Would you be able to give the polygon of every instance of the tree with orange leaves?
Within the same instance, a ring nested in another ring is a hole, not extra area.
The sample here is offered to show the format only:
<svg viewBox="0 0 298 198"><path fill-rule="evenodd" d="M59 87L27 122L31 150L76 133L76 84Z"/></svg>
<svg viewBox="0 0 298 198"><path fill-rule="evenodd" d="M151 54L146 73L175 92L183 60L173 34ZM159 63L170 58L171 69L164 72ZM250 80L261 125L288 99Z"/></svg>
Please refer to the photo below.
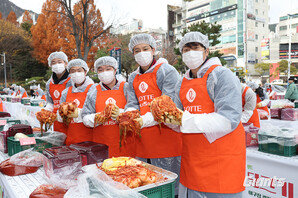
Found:
<svg viewBox="0 0 298 198"><path fill-rule="evenodd" d="M2 13L0 11L0 19L2 19Z"/></svg>
<svg viewBox="0 0 298 198"><path fill-rule="evenodd" d="M60 9L63 14L63 7L57 2L51 0L47 0L43 5L41 13L38 18L36 24L32 26L31 30L32 36L32 42L34 50L34 54L37 59L42 63L47 64L47 59L50 53L57 51L62 51L67 54L69 59L75 58L75 51L76 45L75 47L74 36L70 35L70 31L68 23L66 17L62 14L55 12Z"/></svg>
<svg viewBox="0 0 298 198"><path fill-rule="evenodd" d="M96 7L93 0L79 0L72 8L68 3L72 5L70 0L65 1L61 0L47 0L43 5L42 11L38 18L37 22L38 23L31 28L34 48L34 53L40 62L46 63L49 54L54 51L63 51L68 55L69 59L76 58L80 58L86 60L89 65L94 62L94 57L99 47L103 44L102 42L106 35L107 29L104 29L104 24L100 12Z"/></svg>
<svg viewBox="0 0 298 198"><path fill-rule="evenodd" d="M89 59L88 54L89 56L89 52L93 58L97 50L98 46L102 44L101 41L105 38L107 33L111 26L111 25L105 28L104 22L103 22L100 11L95 6L94 0L80 0L75 4L72 10L72 0L52 0L58 2L59 2L65 11L65 15L69 21L72 32L71 33L75 39L76 48L77 52L77 56L85 60Z"/></svg>
<svg viewBox="0 0 298 198"><path fill-rule="evenodd" d="M26 23L25 22L33 24L33 21L31 16L29 12L29 11L26 10L23 15L22 22L22 23Z"/></svg>
<svg viewBox="0 0 298 198"><path fill-rule="evenodd" d="M6 20L16 25L17 23L18 25L17 18L15 12L11 11L8 15Z"/></svg>

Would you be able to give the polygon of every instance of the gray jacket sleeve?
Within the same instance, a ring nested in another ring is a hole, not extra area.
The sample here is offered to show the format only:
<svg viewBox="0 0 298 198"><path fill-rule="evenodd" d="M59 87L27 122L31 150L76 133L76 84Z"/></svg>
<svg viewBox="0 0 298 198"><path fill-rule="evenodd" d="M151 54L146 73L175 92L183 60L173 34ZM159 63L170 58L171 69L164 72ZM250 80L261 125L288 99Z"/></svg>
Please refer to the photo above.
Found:
<svg viewBox="0 0 298 198"><path fill-rule="evenodd" d="M183 111L184 110L180 97L180 91L182 83L182 79L184 78L181 78L177 83L175 86L175 96L174 101L177 107Z"/></svg>
<svg viewBox="0 0 298 198"><path fill-rule="evenodd" d="M66 100L66 99L69 88L67 88L63 90L61 94L60 103L60 104L67 101Z"/></svg>
<svg viewBox="0 0 298 198"><path fill-rule="evenodd" d="M162 94L169 95L167 96L171 97L173 101L175 97L175 89L176 81L177 83L180 79L179 73L177 71L174 67L168 64L163 64L159 69L157 72L157 84L159 88L162 92Z"/></svg>
<svg viewBox="0 0 298 198"><path fill-rule="evenodd" d="M95 107L97 95L97 91L96 86L99 84L94 84L89 90L87 94L87 95L82 111L82 118L87 115L96 113L96 111Z"/></svg>
<svg viewBox="0 0 298 198"><path fill-rule="evenodd" d="M50 84L50 80L52 79L49 79L46 84L46 91L45 96L46 94L46 99L47 103L53 104L53 101L50 94L49 90Z"/></svg>
<svg viewBox="0 0 298 198"><path fill-rule="evenodd" d="M250 88L246 91L245 98L245 103L243 109L241 120L243 123L247 123L253 114L253 112L256 106L256 96L255 92L251 89Z"/></svg>
<svg viewBox="0 0 298 198"><path fill-rule="evenodd" d="M223 116L228 119L231 123L232 130L236 129L239 124L241 118L242 112L242 104L241 85L239 80L229 69L222 67L217 67L211 74L210 72L207 82L207 88L210 98L213 100L215 108L215 112Z"/></svg>
<svg viewBox="0 0 298 198"><path fill-rule="evenodd" d="M124 85L124 89L123 87L124 91L123 89L124 93L126 100L128 100L128 94L129 84L126 82Z"/></svg>
<svg viewBox="0 0 298 198"><path fill-rule="evenodd" d="M135 71L134 73L133 73L129 76L128 83L127 99L127 103L125 107L125 110L130 109L135 109L139 110L139 102L135 93L133 85L133 82L136 75Z"/></svg>

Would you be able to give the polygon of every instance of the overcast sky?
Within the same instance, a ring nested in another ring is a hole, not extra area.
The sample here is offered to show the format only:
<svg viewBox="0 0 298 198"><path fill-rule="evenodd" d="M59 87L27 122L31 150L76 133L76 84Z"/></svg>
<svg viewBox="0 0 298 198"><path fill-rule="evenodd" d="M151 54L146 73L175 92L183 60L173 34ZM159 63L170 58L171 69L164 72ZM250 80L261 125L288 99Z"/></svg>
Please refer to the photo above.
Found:
<svg viewBox="0 0 298 198"><path fill-rule="evenodd" d="M143 20L144 27L157 28L162 27L163 29L167 29L167 4L180 5L182 0L95 0L96 4L100 9L105 20L106 20L114 15L113 13L115 13L123 19L128 20L134 18ZM270 23L277 23L279 15L288 11L292 8L298 11L298 0L268 0L270 7L269 15L270 19ZM41 12L42 5L45 0L10 0L21 8L26 9L32 10L37 13Z"/></svg>

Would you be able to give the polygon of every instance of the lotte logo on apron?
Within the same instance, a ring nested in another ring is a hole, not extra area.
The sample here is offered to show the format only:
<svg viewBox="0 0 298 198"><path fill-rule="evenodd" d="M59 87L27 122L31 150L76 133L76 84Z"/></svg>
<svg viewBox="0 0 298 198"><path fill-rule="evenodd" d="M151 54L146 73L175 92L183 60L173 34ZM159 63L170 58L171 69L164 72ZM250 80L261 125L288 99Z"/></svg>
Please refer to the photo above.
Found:
<svg viewBox="0 0 298 198"><path fill-rule="evenodd" d="M111 97L107 99L105 103L106 105L109 104L116 104L116 101L112 98Z"/></svg>
<svg viewBox="0 0 298 198"><path fill-rule="evenodd" d="M187 100L191 103L195 100L196 96L196 92L191 88L190 88L186 95Z"/></svg>
<svg viewBox="0 0 298 198"><path fill-rule="evenodd" d="M77 99L74 100L74 101L77 105L79 108L80 103L81 102Z"/></svg>
<svg viewBox="0 0 298 198"><path fill-rule="evenodd" d="M143 93L145 93L148 88L148 84L143 81L144 82L141 82L139 86L139 90Z"/></svg>
<svg viewBox="0 0 298 198"><path fill-rule="evenodd" d="M59 98L60 94L61 93L57 90L54 91L54 96L57 98Z"/></svg>

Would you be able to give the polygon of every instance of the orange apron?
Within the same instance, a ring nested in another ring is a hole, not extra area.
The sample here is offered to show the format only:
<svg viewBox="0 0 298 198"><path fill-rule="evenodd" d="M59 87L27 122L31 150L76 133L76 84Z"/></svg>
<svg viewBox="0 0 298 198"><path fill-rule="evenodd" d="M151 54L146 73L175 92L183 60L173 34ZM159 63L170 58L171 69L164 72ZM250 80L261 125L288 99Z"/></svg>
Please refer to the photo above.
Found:
<svg viewBox="0 0 298 198"><path fill-rule="evenodd" d="M260 109L265 111L269 114L267 115L270 115L269 110L267 106L258 108L256 109ZM261 99L258 95L259 94L256 94L257 98L257 104L263 101Z"/></svg>
<svg viewBox="0 0 298 198"><path fill-rule="evenodd" d="M49 92L54 104L54 108L53 112L56 113L57 113L58 107L59 109L61 95L63 90L66 89L66 84L69 82L70 78L69 76L68 79L62 84L53 84L51 81L49 87ZM62 132L66 134L67 129L64 125L63 123L59 123L57 120L55 123L54 121L54 131Z"/></svg>
<svg viewBox="0 0 298 198"><path fill-rule="evenodd" d="M171 129L162 124L160 128L158 124L157 126L148 127L141 129L141 138L136 139L136 156L143 158L160 158L173 157L180 156L182 147L181 134L175 132ZM149 105L153 99L162 95L162 92L159 88L157 84L156 76L158 69L163 65L161 64L157 65L152 73L138 74L135 78L133 84L134 90L139 102L140 109L141 115L145 115L148 112L150 112L150 108Z"/></svg>
<svg viewBox="0 0 298 198"><path fill-rule="evenodd" d="M45 94L40 98L46 101L46 97ZM39 94L40 93L36 92L38 98L39 95Z"/></svg>
<svg viewBox="0 0 298 198"><path fill-rule="evenodd" d="M120 156L135 157L135 142L134 138L127 138L127 143L122 145L120 149L120 143L119 124L114 120L110 119L102 125L98 126L94 128L93 141L99 143L104 144L109 146L109 157L118 157ZM126 99L124 93L124 86L125 82L122 82L119 87L119 90L110 90L102 91L102 90L100 85L96 86L97 90L96 107L95 105L96 112L100 112L104 110L106 104L115 102L115 103L119 108L124 109L126 104Z"/></svg>
<svg viewBox="0 0 298 198"><path fill-rule="evenodd" d="M0 112L4 112L3 107L3 102L1 98L0 99Z"/></svg>
<svg viewBox="0 0 298 198"><path fill-rule="evenodd" d="M182 134L182 139L183 143L181 161L180 182L187 188L197 191L213 193L238 193L246 189L243 185L245 177L246 155L245 133L241 122L234 131L217 140L212 143L210 143L202 133ZM183 105L184 109L188 109L191 114L214 113L214 103L210 98L207 89L207 79L209 75L217 65L214 66L210 67L203 77L190 80L184 78L182 82L180 93L180 98Z"/></svg>
<svg viewBox="0 0 298 198"><path fill-rule="evenodd" d="M67 132L66 145L87 141L92 141L93 128L88 128L82 123L74 123L73 121L68 125L67 130ZM84 92L74 93L72 93L72 87L69 88L66 99L66 102L71 102L75 101L78 105L78 108L82 109L84 105L87 95L88 92L90 88L93 84L89 84L91 85L88 85Z"/></svg>
<svg viewBox="0 0 298 198"><path fill-rule="evenodd" d="M22 96L22 98L27 98L28 96L26 91L25 91Z"/></svg>
<svg viewBox="0 0 298 198"><path fill-rule="evenodd" d="M251 123L256 127L260 128L260 121L257 109L256 107L253 112L253 114L247 123ZM245 97L246 93L249 88L250 87L245 87L245 88L242 95L242 108L244 108L245 102Z"/></svg>

